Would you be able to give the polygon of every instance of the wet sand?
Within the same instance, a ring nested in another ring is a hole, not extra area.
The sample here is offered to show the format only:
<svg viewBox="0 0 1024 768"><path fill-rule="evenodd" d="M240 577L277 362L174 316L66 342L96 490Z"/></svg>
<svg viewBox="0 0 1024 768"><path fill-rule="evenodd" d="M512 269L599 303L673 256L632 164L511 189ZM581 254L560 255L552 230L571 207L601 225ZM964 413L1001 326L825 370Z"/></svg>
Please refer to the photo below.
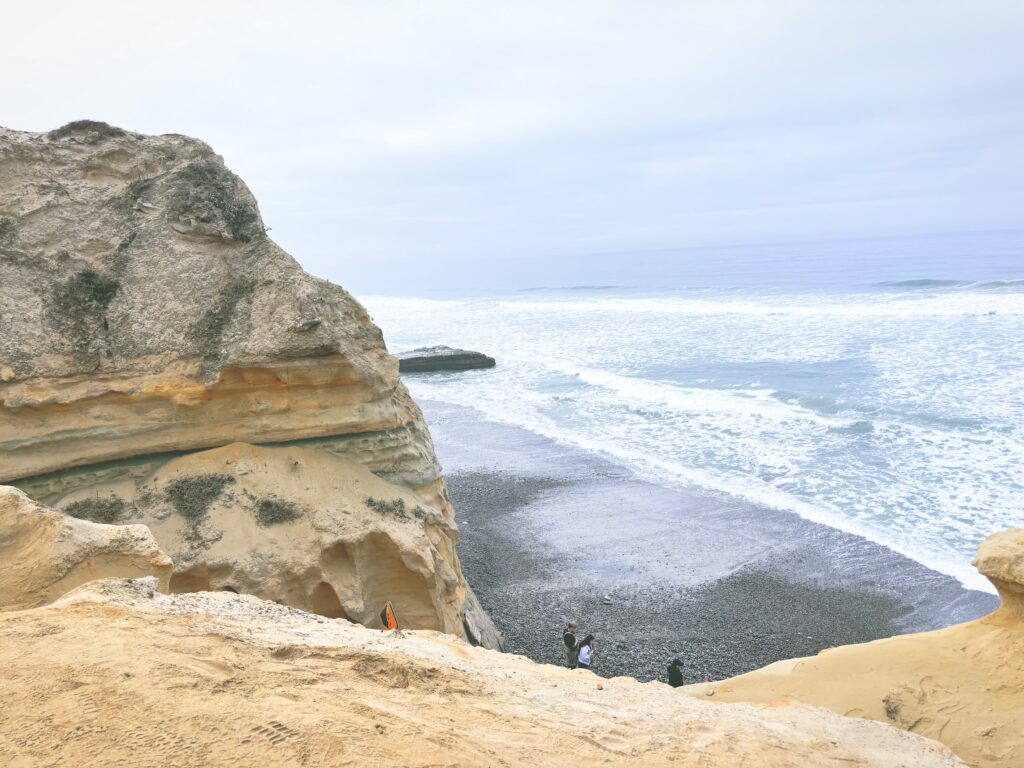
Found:
<svg viewBox="0 0 1024 768"><path fill-rule="evenodd" d="M565 663L560 635L569 617L597 637L594 671L605 676L628 675L644 680L664 679L667 662L677 656L684 660L687 683L736 675L783 658L811 655L824 648L939 627L980 616L997 607L996 596L962 588L957 581L860 537L804 520L797 515L695 488L666 488L641 480L630 471L599 456L515 427L488 421L471 408L421 400L444 469L460 527L459 551L464 573L504 636L509 650L542 662Z"/></svg>

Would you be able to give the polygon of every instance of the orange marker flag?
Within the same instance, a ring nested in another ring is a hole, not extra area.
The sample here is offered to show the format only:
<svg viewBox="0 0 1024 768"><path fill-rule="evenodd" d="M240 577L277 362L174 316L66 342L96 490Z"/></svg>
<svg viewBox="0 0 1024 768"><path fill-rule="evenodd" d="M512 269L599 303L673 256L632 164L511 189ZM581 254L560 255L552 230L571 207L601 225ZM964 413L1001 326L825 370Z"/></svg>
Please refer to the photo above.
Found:
<svg viewBox="0 0 1024 768"><path fill-rule="evenodd" d="M383 629L386 630L394 630L398 629L398 622L392 605L390 601L387 601L383 609L380 613L380 617Z"/></svg>

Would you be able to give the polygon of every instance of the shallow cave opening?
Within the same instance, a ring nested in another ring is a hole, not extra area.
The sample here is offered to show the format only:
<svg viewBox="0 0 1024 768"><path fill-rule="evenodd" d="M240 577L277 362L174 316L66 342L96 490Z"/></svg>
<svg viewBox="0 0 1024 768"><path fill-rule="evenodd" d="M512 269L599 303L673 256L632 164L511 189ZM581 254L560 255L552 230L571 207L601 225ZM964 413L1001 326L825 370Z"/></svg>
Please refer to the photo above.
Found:
<svg viewBox="0 0 1024 768"><path fill-rule="evenodd" d="M326 582L321 581L314 590L312 596L313 611L318 614L330 618L337 618L348 619L347 614L341 604L337 594L333 587Z"/></svg>

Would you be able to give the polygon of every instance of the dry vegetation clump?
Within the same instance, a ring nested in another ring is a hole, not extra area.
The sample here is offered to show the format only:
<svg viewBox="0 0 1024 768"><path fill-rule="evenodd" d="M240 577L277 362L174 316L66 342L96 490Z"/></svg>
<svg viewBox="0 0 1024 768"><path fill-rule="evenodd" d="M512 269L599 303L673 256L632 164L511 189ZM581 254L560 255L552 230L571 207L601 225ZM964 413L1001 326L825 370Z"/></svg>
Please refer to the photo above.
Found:
<svg viewBox="0 0 1024 768"><path fill-rule="evenodd" d="M390 515L401 520L409 520L410 517L406 510L406 505L404 499L399 498L392 501L371 497L367 497L364 502L368 508L382 515ZM413 517L417 519L423 519L425 516L425 512L421 506L416 505L411 511Z"/></svg>
<svg viewBox="0 0 1024 768"><path fill-rule="evenodd" d="M128 505L124 500L117 497L90 497L74 501L62 510L70 516L80 519L84 519L99 523L112 524L123 518L128 510Z"/></svg>
<svg viewBox="0 0 1024 768"><path fill-rule="evenodd" d="M210 506L228 485L235 482L234 477L226 474L217 474L211 473L180 478L167 485L166 495L177 513L194 525L198 525L206 516Z"/></svg>
<svg viewBox="0 0 1024 768"><path fill-rule="evenodd" d="M262 526L269 526L289 522L301 517L301 511L295 503L272 496L268 496L259 500L256 509L257 523Z"/></svg>

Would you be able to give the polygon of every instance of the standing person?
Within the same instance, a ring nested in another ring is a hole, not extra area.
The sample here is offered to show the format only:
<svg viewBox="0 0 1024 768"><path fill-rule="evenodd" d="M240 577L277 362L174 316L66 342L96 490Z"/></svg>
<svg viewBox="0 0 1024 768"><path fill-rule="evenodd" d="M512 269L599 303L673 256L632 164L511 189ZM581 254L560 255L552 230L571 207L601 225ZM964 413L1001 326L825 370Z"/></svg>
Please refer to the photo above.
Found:
<svg viewBox="0 0 1024 768"><path fill-rule="evenodd" d="M578 647L576 633L577 626L575 622L569 622L563 636L563 642L565 646L567 654L567 662L568 668L573 669L577 667L578 653Z"/></svg>
<svg viewBox="0 0 1024 768"><path fill-rule="evenodd" d="M578 656L578 667L590 670L593 660L594 648L593 648L595 636L589 633L579 645Z"/></svg>
<svg viewBox="0 0 1024 768"><path fill-rule="evenodd" d="M668 666L668 679L669 685L675 688L683 685L683 680L682 663L678 658L674 658Z"/></svg>

